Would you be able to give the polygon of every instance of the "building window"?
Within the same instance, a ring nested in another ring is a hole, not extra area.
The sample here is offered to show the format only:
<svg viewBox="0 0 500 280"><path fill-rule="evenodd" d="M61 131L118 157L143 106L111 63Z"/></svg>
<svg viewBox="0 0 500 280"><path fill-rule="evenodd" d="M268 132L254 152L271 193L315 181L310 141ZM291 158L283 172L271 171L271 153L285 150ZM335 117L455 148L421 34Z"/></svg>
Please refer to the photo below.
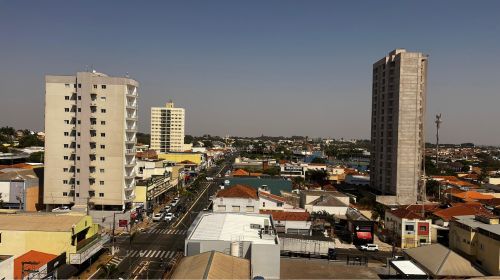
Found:
<svg viewBox="0 0 500 280"><path fill-rule="evenodd" d="M68 88L70 87L70 84L65 84L65 87Z"/></svg>
<svg viewBox="0 0 500 280"><path fill-rule="evenodd" d="M105 149L105 145L100 145L101 150L102 149Z"/></svg>
<svg viewBox="0 0 500 280"><path fill-rule="evenodd" d="M76 193L76 197L79 197L79 193Z"/></svg>
<svg viewBox="0 0 500 280"><path fill-rule="evenodd" d="M73 84L73 87L76 88L77 88L77 84Z"/></svg>
<svg viewBox="0 0 500 280"><path fill-rule="evenodd" d="M105 125L107 123L105 121L101 121L101 125Z"/></svg>
<svg viewBox="0 0 500 280"><path fill-rule="evenodd" d="M254 212L254 206L246 206L246 212Z"/></svg>
<svg viewBox="0 0 500 280"><path fill-rule="evenodd" d="M68 184L68 180L63 180L63 184Z"/></svg>
<svg viewBox="0 0 500 280"><path fill-rule="evenodd" d="M234 206L233 204L232 208L232 212L240 212L240 206Z"/></svg>
<svg viewBox="0 0 500 280"><path fill-rule="evenodd" d="M106 109L101 109L101 113L106 113Z"/></svg>
<svg viewBox="0 0 500 280"><path fill-rule="evenodd" d="M67 196L69 194L67 192L63 192L63 196Z"/></svg>
<svg viewBox="0 0 500 280"><path fill-rule="evenodd" d="M101 137L105 137L105 133L101 133Z"/></svg>
<svg viewBox="0 0 500 280"><path fill-rule="evenodd" d="M64 156L64 158L63 156L64 160L68 160L68 156Z"/></svg>
<svg viewBox="0 0 500 280"><path fill-rule="evenodd" d="M78 100L81 100L81 96L78 96Z"/></svg>
<svg viewBox="0 0 500 280"><path fill-rule="evenodd" d="M426 231L427 229L427 227L425 226L420 226L420 231Z"/></svg>
<svg viewBox="0 0 500 280"><path fill-rule="evenodd" d="M77 160L80 160L80 156L77 156Z"/></svg>
<svg viewBox="0 0 500 280"><path fill-rule="evenodd" d="M69 96L65 96L65 100L70 100L70 97Z"/></svg>
<svg viewBox="0 0 500 280"><path fill-rule="evenodd" d="M68 168L63 168L63 172L67 172L68 170Z"/></svg>
<svg viewBox="0 0 500 280"><path fill-rule="evenodd" d="M277 202L277 207L282 207L283 205L283 203L281 202Z"/></svg>
<svg viewBox="0 0 500 280"><path fill-rule="evenodd" d="M105 157L100 157L101 162L102 161L105 161Z"/></svg>
<svg viewBox="0 0 500 280"><path fill-rule="evenodd" d="M69 148L69 144L64 144L64 148Z"/></svg>
<svg viewBox="0 0 500 280"><path fill-rule="evenodd" d="M405 225L405 231L414 231L414 225Z"/></svg>
<svg viewBox="0 0 500 280"><path fill-rule="evenodd" d="M104 185L104 181L100 181L100 183L99 181L100 185Z"/></svg>
<svg viewBox="0 0 500 280"><path fill-rule="evenodd" d="M101 85L102 90L103 89L106 89L106 85Z"/></svg>
<svg viewBox="0 0 500 280"><path fill-rule="evenodd" d="M77 108L79 109L76 111L81 112L81 108Z"/></svg>
<svg viewBox="0 0 500 280"><path fill-rule="evenodd" d="M78 88L81 88L82 86L82 84L80 82L78 85Z"/></svg>
<svg viewBox="0 0 500 280"><path fill-rule="evenodd" d="M262 207L265 207L265 202L262 202Z"/></svg>
<svg viewBox="0 0 500 280"><path fill-rule="evenodd" d="M97 85L93 85L93 88L96 89L99 87Z"/></svg>
<svg viewBox="0 0 500 280"><path fill-rule="evenodd" d="M101 101L106 101L106 97L105 96L101 96Z"/></svg>
<svg viewBox="0 0 500 280"><path fill-rule="evenodd" d="M99 197L104 197L104 193L99 193Z"/></svg>
<svg viewBox="0 0 500 280"><path fill-rule="evenodd" d="M104 169L100 169L100 173L104 173L106 171Z"/></svg>
<svg viewBox="0 0 500 280"><path fill-rule="evenodd" d="M69 108L64 108L65 112L69 112L70 111Z"/></svg>

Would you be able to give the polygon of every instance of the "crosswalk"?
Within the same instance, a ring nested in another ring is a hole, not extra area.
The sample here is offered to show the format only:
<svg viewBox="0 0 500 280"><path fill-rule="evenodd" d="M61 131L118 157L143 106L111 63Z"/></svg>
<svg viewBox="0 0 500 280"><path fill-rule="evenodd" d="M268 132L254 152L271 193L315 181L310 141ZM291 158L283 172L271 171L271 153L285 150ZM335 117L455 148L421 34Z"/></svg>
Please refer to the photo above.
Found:
<svg viewBox="0 0 500 280"><path fill-rule="evenodd" d="M154 228L149 230L148 229L147 233L152 234L165 234L180 235L184 234L188 231L187 230L173 229L162 229Z"/></svg>
<svg viewBox="0 0 500 280"><path fill-rule="evenodd" d="M110 264L117 266L122 262L125 257L121 256L122 257L118 256L115 256L107 263Z"/></svg>
<svg viewBox="0 0 500 280"><path fill-rule="evenodd" d="M171 258L175 255L176 251L158 250L132 250L127 253L126 257L137 258L159 259L162 259L167 260Z"/></svg>

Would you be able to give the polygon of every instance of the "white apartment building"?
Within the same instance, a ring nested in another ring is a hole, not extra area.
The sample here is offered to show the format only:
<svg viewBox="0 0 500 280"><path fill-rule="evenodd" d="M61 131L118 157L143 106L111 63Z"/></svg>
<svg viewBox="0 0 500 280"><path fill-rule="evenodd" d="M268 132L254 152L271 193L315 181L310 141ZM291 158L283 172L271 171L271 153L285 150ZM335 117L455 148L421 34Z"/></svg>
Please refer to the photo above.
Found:
<svg viewBox="0 0 500 280"><path fill-rule="evenodd" d="M151 149L152 149L160 153L175 152L180 152L184 151L185 121L185 108L175 108L173 102L169 101L165 107L151 107Z"/></svg>
<svg viewBox="0 0 500 280"><path fill-rule="evenodd" d="M45 153L44 202L50 208L62 205L79 205L85 207L90 203L95 210L124 210L129 208L134 198L135 178L135 146L136 142L138 82L127 77L112 77L94 71L92 72L79 72L74 76L46 76L45 121Z"/></svg>

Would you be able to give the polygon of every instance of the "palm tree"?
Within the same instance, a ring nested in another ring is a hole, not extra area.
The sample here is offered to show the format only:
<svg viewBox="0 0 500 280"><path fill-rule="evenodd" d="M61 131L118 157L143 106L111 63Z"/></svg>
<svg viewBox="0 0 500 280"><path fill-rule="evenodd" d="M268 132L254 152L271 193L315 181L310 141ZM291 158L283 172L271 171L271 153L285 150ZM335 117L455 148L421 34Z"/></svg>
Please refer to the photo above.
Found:
<svg viewBox="0 0 500 280"><path fill-rule="evenodd" d="M110 277L118 271L118 270L117 266L113 264L101 264L97 267L100 269L104 272L105 277L103 278L108 279L112 279L112 277Z"/></svg>

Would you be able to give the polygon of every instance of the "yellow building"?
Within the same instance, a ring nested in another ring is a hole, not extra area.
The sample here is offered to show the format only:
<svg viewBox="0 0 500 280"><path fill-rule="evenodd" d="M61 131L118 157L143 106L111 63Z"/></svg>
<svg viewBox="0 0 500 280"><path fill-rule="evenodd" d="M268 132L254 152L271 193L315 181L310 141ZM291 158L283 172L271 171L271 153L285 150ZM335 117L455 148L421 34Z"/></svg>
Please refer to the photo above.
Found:
<svg viewBox="0 0 500 280"><path fill-rule="evenodd" d="M466 257L473 260L480 267L490 274L496 276L500 275L500 226L498 217L491 217L467 215L465 216L456 216L454 220L450 222L449 244L451 249L456 251L462 254Z"/></svg>
<svg viewBox="0 0 500 280"><path fill-rule="evenodd" d="M91 216L88 216L83 213L68 213L60 214L52 213L34 214L23 213L21 214L0 214L0 255L13 255L17 257L31 250L58 255L66 252L67 262L73 264L79 264L84 262L101 249L104 243L108 241L110 237L102 236L98 233L99 226L93 223Z"/></svg>
<svg viewBox="0 0 500 280"><path fill-rule="evenodd" d="M196 153L185 152L181 153L160 153L158 154L158 158L172 162L179 163L183 161L190 161L195 163L199 166L204 160L204 155L201 153Z"/></svg>

